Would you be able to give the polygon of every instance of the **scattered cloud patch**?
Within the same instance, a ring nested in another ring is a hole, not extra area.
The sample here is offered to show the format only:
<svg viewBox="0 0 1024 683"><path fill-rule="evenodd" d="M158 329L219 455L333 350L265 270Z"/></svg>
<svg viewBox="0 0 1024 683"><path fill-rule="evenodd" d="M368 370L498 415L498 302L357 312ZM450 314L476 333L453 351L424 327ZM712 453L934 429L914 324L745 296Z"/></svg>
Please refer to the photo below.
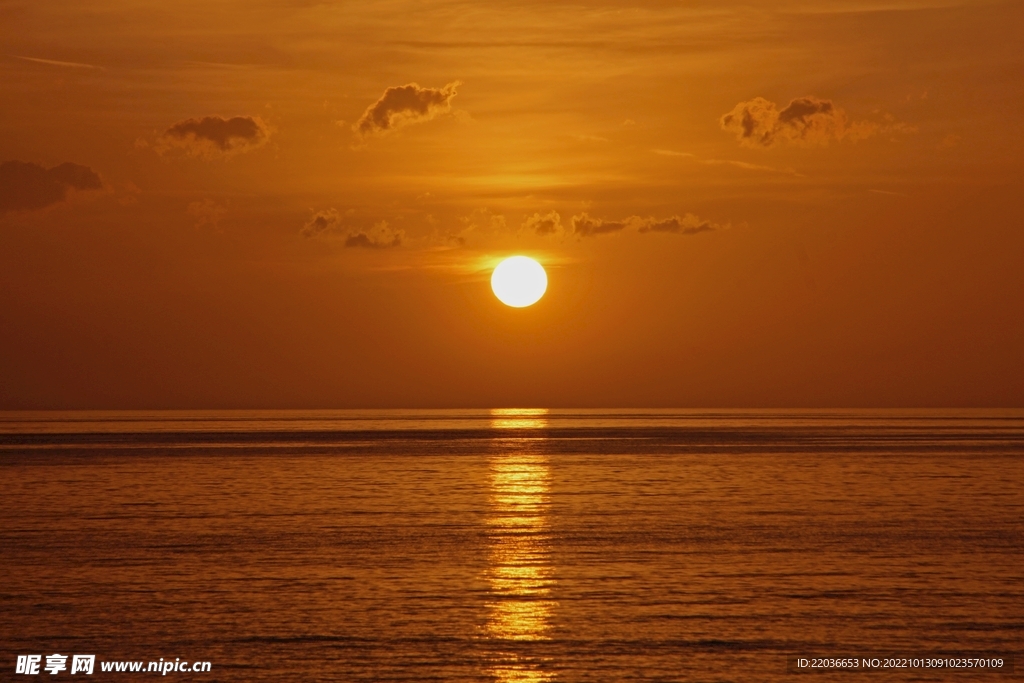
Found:
<svg viewBox="0 0 1024 683"><path fill-rule="evenodd" d="M955 147L961 142L962 138L960 135L951 133L946 135L945 135L939 144L939 147L947 149Z"/></svg>
<svg viewBox="0 0 1024 683"><path fill-rule="evenodd" d="M761 97L737 104L731 111L721 117L720 124L723 130L734 134L741 145L758 148L768 148L779 144L826 145L831 141L860 140L882 132L909 132L913 128L890 119L883 123L867 121L850 122L844 110L830 101L811 96L793 99L788 105L780 110L775 103Z"/></svg>
<svg viewBox="0 0 1024 683"><path fill-rule="evenodd" d="M378 249L398 247L402 244L405 238L404 231L392 229L385 221L380 221L370 230L351 233L346 237L344 244L345 248L363 248Z"/></svg>
<svg viewBox="0 0 1024 683"><path fill-rule="evenodd" d="M156 147L158 152L163 153L173 149L180 149L190 156L208 159L219 157L226 157L256 149L266 143L270 135L270 128L259 116L238 116L227 118L216 116L208 116L200 118L192 118L181 121L169 127L159 139Z"/></svg>
<svg viewBox="0 0 1024 683"><path fill-rule="evenodd" d="M582 237L587 237L618 232L629 229L641 234L650 232L689 235L726 229L729 225L716 223L689 213L681 217L677 215L666 218L631 216L620 221L607 221L590 217L587 213L572 217L573 234Z"/></svg>
<svg viewBox="0 0 1024 683"><path fill-rule="evenodd" d="M314 212L310 220L305 223L300 233L307 237L315 237L335 232L340 228L342 220L341 215L335 207L323 210Z"/></svg>
<svg viewBox="0 0 1024 683"><path fill-rule="evenodd" d="M380 221L371 228L363 230L348 226L346 220L353 212L349 211L344 215L335 208L330 208L314 212L311 217L304 225L301 234L310 238L342 238L345 248L368 248L375 249L397 247L405 242L405 231L392 229L386 221Z"/></svg>
<svg viewBox="0 0 1024 683"><path fill-rule="evenodd" d="M487 208L475 209L471 214L460 218L460 222L465 226L466 230L474 231L501 232L506 229L506 220L504 214L496 214L492 212Z"/></svg>
<svg viewBox="0 0 1024 683"><path fill-rule="evenodd" d="M130 206L138 203L138 198L142 193L141 189L131 181L127 181L121 185L117 192L117 200L120 205L125 206Z"/></svg>
<svg viewBox="0 0 1024 683"><path fill-rule="evenodd" d="M440 235L440 240L445 243L464 247L472 237L505 232L507 228L507 223L504 215L492 213L487 207L475 210L468 215L458 218L462 227L457 230L450 230Z"/></svg>
<svg viewBox="0 0 1024 683"><path fill-rule="evenodd" d="M67 162L49 169L34 163L17 161L7 161L0 164L0 213L19 210L30 210L41 209L64 200L71 191L99 190L103 186L98 174L86 166Z"/></svg>
<svg viewBox="0 0 1024 683"><path fill-rule="evenodd" d="M353 127L354 131L362 137L384 134L408 124L423 122L450 111L451 103L461 82L455 81L440 88L424 88L415 83L399 86L388 87L380 98L366 110Z"/></svg>
<svg viewBox="0 0 1024 683"><path fill-rule="evenodd" d="M555 211L551 211L550 213L543 215L536 213L532 216L527 218L522 227L526 231L530 232L543 236L547 236L561 234L563 230L559 213Z"/></svg>
<svg viewBox="0 0 1024 683"><path fill-rule="evenodd" d="M222 205L212 199L204 199L206 200L191 202L186 209L187 214L195 220L194 225L196 229L205 229L216 231L220 229L220 221L227 212L230 199Z"/></svg>

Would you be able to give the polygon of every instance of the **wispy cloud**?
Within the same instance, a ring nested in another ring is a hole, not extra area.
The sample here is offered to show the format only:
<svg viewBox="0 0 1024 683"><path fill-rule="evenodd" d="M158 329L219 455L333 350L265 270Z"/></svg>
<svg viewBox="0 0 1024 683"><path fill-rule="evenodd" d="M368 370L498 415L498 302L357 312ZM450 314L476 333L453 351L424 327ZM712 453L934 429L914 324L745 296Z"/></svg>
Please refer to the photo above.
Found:
<svg viewBox="0 0 1024 683"><path fill-rule="evenodd" d="M186 213L195 220L194 225L196 229L205 229L216 231L220 230L220 222L228 210L230 203L230 199L223 203L219 203L211 199L207 199L200 201L195 201L190 203L187 208Z"/></svg>
<svg viewBox="0 0 1024 683"><path fill-rule="evenodd" d="M456 229L451 227L435 232L430 239L452 246L465 246L473 239L485 238L496 233L504 233L507 227L505 215L493 213L490 209L485 207L476 209L469 214L458 218L459 227Z"/></svg>
<svg viewBox="0 0 1024 683"><path fill-rule="evenodd" d="M656 154L664 156L677 157L689 158L693 159L697 159L696 155L691 153L674 151L670 150L660 149L653 149L652 152Z"/></svg>
<svg viewBox="0 0 1024 683"><path fill-rule="evenodd" d="M26 61L53 66L69 68L88 69L98 70L103 68L98 66L90 64L49 59L16 55L11 55L13 58Z"/></svg>
<svg viewBox="0 0 1024 683"><path fill-rule="evenodd" d="M756 171L788 175L796 177L805 177L793 169L789 168L779 168L735 160L707 159L702 159L691 153L674 151L661 149L654 149L653 152L658 155L691 159L696 163L707 165L731 166L745 170Z"/></svg>

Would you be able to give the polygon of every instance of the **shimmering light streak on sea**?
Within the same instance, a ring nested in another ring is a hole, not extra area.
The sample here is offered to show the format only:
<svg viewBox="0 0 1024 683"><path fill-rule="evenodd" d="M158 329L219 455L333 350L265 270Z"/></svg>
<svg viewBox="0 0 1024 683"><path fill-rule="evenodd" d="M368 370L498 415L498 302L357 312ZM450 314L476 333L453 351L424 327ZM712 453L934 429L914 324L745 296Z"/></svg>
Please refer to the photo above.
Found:
<svg viewBox="0 0 1024 683"><path fill-rule="evenodd" d="M492 673L498 682L537 682L550 680L552 676L537 659L502 647L503 641L536 641L548 638L551 616L556 604L550 597L553 580L549 545L551 540L548 518L550 475L547 455L533 452L538 446L537 436L495 437L495 453L490 460L489 532L490 546L490 563L487 573L490 589L486 632L495 645ZM492 411L492 426L497 430L507 429L528 430L546 428L545 411L529 410L517 411Z"/></svg>

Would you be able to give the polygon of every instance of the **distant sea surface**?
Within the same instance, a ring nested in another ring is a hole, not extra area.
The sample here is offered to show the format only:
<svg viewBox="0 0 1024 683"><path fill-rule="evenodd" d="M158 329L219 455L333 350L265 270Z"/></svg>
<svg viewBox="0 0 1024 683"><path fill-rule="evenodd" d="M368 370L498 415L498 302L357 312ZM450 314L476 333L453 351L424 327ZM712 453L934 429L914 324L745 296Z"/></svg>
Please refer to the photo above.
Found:
<svg viewBox="0 0 1024 683"><path fill-rule="evenodd" d="M1017 657L1015 674L986 674L945 670L892 671L854 676L858 680L1002 680L1022 678L1021 639L1024 628L1024 411L553 411L538 410L479 411L0 413L0 680L75 680L70 671L27 677L14 674L17 655L96 654L95 680L151 680L156 674L102 673L101 661L210 661L210 673L168 672L167 681L788 681L787 656L836 657L994 654ZM850 680L850 673L810 673L796 680Z"/></svg>

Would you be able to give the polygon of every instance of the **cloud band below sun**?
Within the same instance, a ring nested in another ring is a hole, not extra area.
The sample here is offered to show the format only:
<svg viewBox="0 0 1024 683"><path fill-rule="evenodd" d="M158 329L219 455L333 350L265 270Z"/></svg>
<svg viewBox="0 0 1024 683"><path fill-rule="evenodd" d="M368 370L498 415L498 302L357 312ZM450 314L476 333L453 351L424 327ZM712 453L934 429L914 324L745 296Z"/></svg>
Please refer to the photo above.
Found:
<svg viewBox="0 0 1024 683"><path fill-rule="evenodd" d="M715 231L728 228L729 224L720 224L699 217L690 213L680 216L676 215L662 219L651 217L632 216L618 221L609 221L592 217L585 213L573 216L571 220L572 234L581 237L590 237L630 230L634 230L639 233L650 233L648 232L688 235Z"/></svg>

